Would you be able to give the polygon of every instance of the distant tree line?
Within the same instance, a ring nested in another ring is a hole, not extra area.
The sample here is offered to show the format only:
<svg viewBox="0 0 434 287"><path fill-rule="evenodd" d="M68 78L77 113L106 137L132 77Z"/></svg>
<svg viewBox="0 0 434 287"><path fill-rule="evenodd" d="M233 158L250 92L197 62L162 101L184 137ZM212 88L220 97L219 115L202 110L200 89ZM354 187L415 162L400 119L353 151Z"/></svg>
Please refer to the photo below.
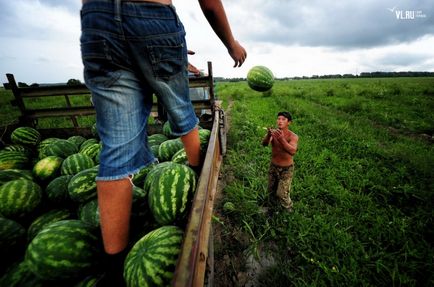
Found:
<svg viewBox="0 0 434 287"><path fill-rule="evenodd" d="M339 74L319 75L296 77L290 77L276 78L276 80L290 80L295 79L293 80L308 79L325 79L348 78L373 78L396 77L434 77L434 72L420 71L414 71L388 72L377 71L375 72L363 72L359 75L349 74ZM236 82L245 81L247 78L232 78L216 77L213 79L217 82Z"/></svg>

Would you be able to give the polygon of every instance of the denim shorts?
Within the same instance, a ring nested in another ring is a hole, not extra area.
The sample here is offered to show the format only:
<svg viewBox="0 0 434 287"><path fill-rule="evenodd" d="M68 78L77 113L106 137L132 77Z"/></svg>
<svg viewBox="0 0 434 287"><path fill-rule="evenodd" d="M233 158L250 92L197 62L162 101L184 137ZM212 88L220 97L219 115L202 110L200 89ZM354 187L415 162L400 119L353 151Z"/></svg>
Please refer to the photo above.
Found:
<svg viewBox="0 0 434 287"><path fill-rule="evenodd" d="M103 145L100 157L100 166L97 180L114 180L124 178L135 173L143 167L157 160L147 145L147 120L151 112L153 93L157 96L166 111L174 135L180 136L186 134L196 127L198 121L189 97L189 91L187 71L187 51L184 28L177 15L174 6L147 2L124 2L120 0L89 0L81 8L81 26L82 32L80 40L85 82L92 94L92 101L96 109L97 129Z"/></svg>

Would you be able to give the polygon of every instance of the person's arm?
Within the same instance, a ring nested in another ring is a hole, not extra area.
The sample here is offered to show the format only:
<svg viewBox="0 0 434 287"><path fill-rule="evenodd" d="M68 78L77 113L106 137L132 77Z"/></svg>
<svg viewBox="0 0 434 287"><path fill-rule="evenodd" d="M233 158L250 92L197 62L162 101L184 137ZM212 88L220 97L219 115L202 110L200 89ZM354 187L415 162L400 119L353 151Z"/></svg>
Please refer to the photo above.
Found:
<svg viewBox="0 0 434 287"><path fill-rule="evenodd" d="M274 138L282 145L283 149L291 155L293 156L296 153L298 144L298 137L296 136L294 136L290 142L287 141L283 133L279 130L276 130L272 132L272 137Z"/></svg>
<svg viewBox="0 0 434 287"><path fill-rule="evenodd" d="M247 54L244 48L234 38L221 0L199 0L200 6L207 20L216 34L227 48L228 52L235 62L234 67L240 67L246 59Z"/></svg>

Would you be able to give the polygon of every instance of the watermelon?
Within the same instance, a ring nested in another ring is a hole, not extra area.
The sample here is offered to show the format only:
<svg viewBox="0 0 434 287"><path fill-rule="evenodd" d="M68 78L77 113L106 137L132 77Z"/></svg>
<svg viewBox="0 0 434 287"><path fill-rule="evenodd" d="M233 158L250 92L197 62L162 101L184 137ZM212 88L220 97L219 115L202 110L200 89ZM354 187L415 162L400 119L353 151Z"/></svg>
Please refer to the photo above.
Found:
<svg viewBox="0 0 434 287"><path fill-rule="evenodd" d="M61 168L61 174L64 175L74 175L81 171L91 168L95 166L95 164L91 157L87 155L81 153L77 153L67 157L63 162Z"/></svg>
<svg viewBox="0 0 434 287"><path fill-rule="evenodd" d="M139 172L133 175L132 181L135 186L143 186L143 184L147 175L155 166L155 164L151 164L147 166L142 168Z"/></svg>
<svg viewBox="0 0 434 287"><path fill-rule="evenodd" d="M168 140L159 145L158 158L161 161L170 161L173 155L178 151L184 147L182 141L179 138Z"/></svg>
<svg viewBox="0 0 434 287"><path fill-rule="evenodd" d="M161 163L154 165L153 165L152 169L149 171L146 177L144 182L143 189L147 192L149 192L150 187L157 174L165 167L173 164L173 162L169 161Z"/></svg>
<svg viewBox="0 0 434 287"><path fill-rule="evenodd" d="M21 144L11 144L13 145L9 145L4 148L5 151L19 151L23 153L29 157L31 157L33 152L32 149L27 146L25 146Z"/></svg>
<svg viewBox="0 0 434 287"><path fill-rule="evenodd" d="M34 273L30 271L26 262L24 261L13 264L7 271L0 280L0 286L9 287L43 287L48 285L44 284L43 280L37 277Z"/></svg>
<svg viewBox="0 0 434 287"><path fill-rule="evenodd" d="M264 66L256 66L252 68L248 71L247 78L247 82L250 88L256 91L263 92L267 91L271 89L274 83L274 78L273 74L270 69Z"/></svg>
<svg viewBox="0 0 434 287"><path fill-rule="evenodd" d="M209 139L211 134L211 131L207 129L201 129L198 131L200 140L201 147L204 147L208 146Z"/></svg>
<svg viewBox="0 0 434 287"><path fill-rule="evenodd" d="M149 191L149 206L155 220L161 225L173 224L175 221L182 220L187 210L187 205L196 187L196 174L190 167L181 164L173 163L172 164L162 168L152 181Z"/></svg>
<svg viewBox="0 0 434 287"><path fill-rule="evenodd" d="M93 159L100 153L102 146L100 143L92 143L88 144L82 148L81 147L79 153L84 154L88 156Z"/></svg>
<svg viewBox="0 0 434 287"><path fill-rule="evenodd" d="M83 203L95 197L96 197L96 183L95 179L98 173L98 168L91 168L82 171L73 176L70 180L68 184L68 192L71 199L76 202Z"/></svg>
<svg viewBox="0 0 434 287"><path fill-rule="evenodd" d="M1 217L0 218L0 254L2 254L2 258L6 254L10 255L15 252L16 248L20 247L20 245L24 245L25 241L25 234L26 232L23 226L17 222L13 220Z"/></svg>
<svg viewBox="0 0 434 287"><path fill-rule="evenodd" d="M23 179L18 179L16 180L10 181L4 184L0 188L0 214L1 214L9 218L18 218L26 215L34 211L38 207L41 202L42 196L42 191L39 185L29 180Z"/></svg>
<svg viewBox="0 0 434 287"><path fill-rule="evenodd" d="M86 141L86 138L83 137L78 135L74 135L76 136L72 136L67 139L69 141L75 144L78 148L80 147L82 143Z"/></svg>
<svg viewBox="0 0 434 287"><path fill-rule="evenodd" d="M17 144L21 144L31 146L37 146L41 139L41 135L40 134L36 129L29 127L17 127L11 134L11 142Z"/></svg>
<svg viewBox="0 0 434 287"><path fill-rule="evenodd" d="M158 146L159 145L165 141L167 141L169 139L166 135L162 134L155 134L148 136L147 142L148 140L148 146L150 147L156 145Z"/></svg>
<svg viewBox="0 0 434 287"><path fill-rule="evenodd" d="M181 250L181 245L183 236L183 232L179 227L173 226L164 226L150 232L136 242L126 257L124 267L124 279L128 287L163 286L169 286L173 276L177 259Z"/></svg>
<svg viewBox="0 0 434 287"><path fill-rule="evenodd" d="M47 198L49 202L59 205L64 206L68 203L70 199L68 191L68 184L71 179L74 176L70 175L64 175L56 178L49 182L45 189L45 193Z"/></svg>
<svg viewBox="0 0 434 287"><path fill-rule="evenodd" d="M152 145L154 146L150 146L149 148L154 156L158 157L159 153L159 145Z"/></svg>
<svg viewBox="0 0 434 287"><path fill-rule="evenodd" d="M171 160L172 162L182 164L188 164L188 160L187 155L184 148L182 149L181 149L173 155L173 156Z"/></svg>
<svg viewBox="0 0 434 287"><path fill-rule="evenodd" d="M87 223L96 228L100 227L100 219L99 212L98 203L97 199L93 199L83 204L79 207L78 214L80 220Z"/></svg>
<svg viewBox="0 0 434 287"><path fill-rule="evenodd" d="M11 151L3 150L1 151L0 152L0 170L13 169L25 169L30 166L30 159L26 154L25 152L19 151Z"/></svg>
<svg viewBox="0 0 434 287"><path fill-rule="evenodd" d="M74 287L95 287L99 285L96 283L100 282L102 276L93 275L89 275L82 280L77 283Z"/></svg>
<svg viewBox="0 0 434 287"><path fill-rule="evenodd" d="M91 138L82 143L79 150L81 151L82 150L89 145L94 144L100 143L99 142L98 140L94 138Z"/></svg>
<svg viewBox="0 0 434 287"><path fill-rule="evenodd" d="M38 144L37 149L39 157L39 159L45 158L47 156L44 152L45 147L59 140L59 138L47 138L43 140Z"/></svg>
<svg viewBox="0 0 434 287"><path fill-rule="evenodd" d="M34 165L33 170L33 174L36 178L44 181L45 180L51 179L57 176L59 172L63 159L59 157L55 156L49 156L40 160Z"/></svg>
<svg viewBox="0 0 434 287"><path fill-rule="evenodd" d="M40 152L46 155L46 156L50 156L52 155L60 157L64 159L73 154L77 153L78 151L78 147L73 143L67 140L61 139L59 139L44 147L42 152Z"/></svg>
<svg viewBox="0 0 434 287"><path fill-rule="evenodd" d="M86 223L80 220L74 220L63 220L52 223L44 227L33 239L28 246L25 255L25 261L32 272L42 279L47 280L72 279L77 279L91 273L98 264L100 253L99 239L93 227Z"/></svg>
<svg viewBox="0 0 434 287"><path fill-rule="evenodd" d="M170 125L169 121L166 121L163 125L163 129L162 131L164 135L168 138L172 138L174 137L172 133L171 125Z"/></svg>
<svg viewBox="0 0 434 287"><path fill-rule="evenodd" d="M27 237L29 242L44 228L50 224L58 221L68 219L72 217L72 212L66 209L53 209L41 215L34 220L29 227L27 231Z"/></svg>
<svg viewBox="0 0 434 287"><path fill-rule="evenodd" d="M31 171L27 170L9 169L5 169L7 170L0 170L0 185L9 181L18 179L22 178L24 179L33 180L32 173Z"/></svg>

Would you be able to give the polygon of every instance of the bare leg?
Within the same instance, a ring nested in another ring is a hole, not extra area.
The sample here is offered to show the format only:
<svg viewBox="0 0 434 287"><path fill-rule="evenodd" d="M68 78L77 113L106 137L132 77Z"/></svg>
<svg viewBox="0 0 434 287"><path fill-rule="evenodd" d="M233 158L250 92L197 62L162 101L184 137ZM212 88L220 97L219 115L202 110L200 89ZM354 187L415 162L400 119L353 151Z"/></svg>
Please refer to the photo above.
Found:
<svg viewBox="0 0 434 287"><path fill-rule="evenodd" d="M129 178L110 181L97 181L98 201L100 216L100 221L105 252L108 254L115 254L124 250L128 243L129 228L132 200L132 184Z"/></svg>
<svg viewBox="0 0 434 287"><path fill-rule="evenodd" d="M183 136L181 136L181 139L184 145L184 148L186 152L188 160L190 165L196 167L200 165L200 140L197 126L196 128L191 131L187 134Z"/></svg>

